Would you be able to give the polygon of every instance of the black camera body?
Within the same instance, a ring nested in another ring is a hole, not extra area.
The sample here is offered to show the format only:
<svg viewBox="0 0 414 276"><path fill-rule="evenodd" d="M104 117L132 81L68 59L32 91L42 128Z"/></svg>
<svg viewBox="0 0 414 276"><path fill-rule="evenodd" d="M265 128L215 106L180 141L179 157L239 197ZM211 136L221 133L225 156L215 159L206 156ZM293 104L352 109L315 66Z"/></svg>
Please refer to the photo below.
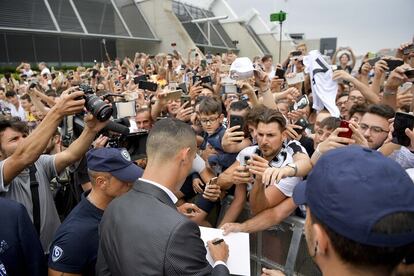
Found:
<svg viewBox="0 0 414 276"><path fill-rule="evenodd" d="M91 86L85 84L81 84L78 88L86 94L82 97L85 99L85 106L88 111L92 113L94 117L103 122L104 121L108 120L112 115L113 111L113 109L111 105L105 102L100 98L96 96Z"/></svg>

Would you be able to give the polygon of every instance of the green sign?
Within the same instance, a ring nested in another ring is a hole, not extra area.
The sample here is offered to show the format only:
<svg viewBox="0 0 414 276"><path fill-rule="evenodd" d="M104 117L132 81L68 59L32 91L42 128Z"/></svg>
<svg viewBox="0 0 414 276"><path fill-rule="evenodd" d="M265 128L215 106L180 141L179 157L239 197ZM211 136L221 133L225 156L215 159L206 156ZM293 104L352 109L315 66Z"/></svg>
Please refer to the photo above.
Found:
<svg viewBox="0 0 414 276"><path fill-rule="evenodd" d="M270 21L273 22L277 21L278 22L282 22L286 20L286 15L288 14L282 11L278 12L280 13L274 13L270 15Z"/></svg>

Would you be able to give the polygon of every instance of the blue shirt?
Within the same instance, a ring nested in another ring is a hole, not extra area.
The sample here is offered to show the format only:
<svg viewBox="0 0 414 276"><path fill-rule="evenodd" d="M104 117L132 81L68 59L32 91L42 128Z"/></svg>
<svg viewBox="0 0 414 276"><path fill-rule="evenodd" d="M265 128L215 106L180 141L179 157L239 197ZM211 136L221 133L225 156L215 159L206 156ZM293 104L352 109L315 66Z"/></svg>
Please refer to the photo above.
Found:
<svg viewBox="0 0 414 276"><path fill-rule="evenodd" d="M104 211L90 203L86 197L88 193L85 193L81 201L71 212L65 220L60 226L56 232L54 240L51 245L48 264L51 269L62 272L86 275L95 275L95 267L97 256L99 240L98 231L98 227Z"/></svg>
<svg viewBox="0 0 414 276"><path fill-rule="evenodd" d="M224 170L231 166L236 160L237 153L229 153L225 152L222 146L221 142L226 130L225 126L221 126L211 135L205 133L203 137L204 139L203 143L200 145L200 149L205 150L208 144L212 146L217 153L217 155L210 156L208 160L211 166L215 166L211 164L217 164L222 167L222 170Z"/></svg>
<svg viewBox="0 0 414 276"><path fill-rule="evenodd" d="M37 233L30 219L25 207L21 204L8 199L0 198L0 275L47 275L46 259Z"/></svg>

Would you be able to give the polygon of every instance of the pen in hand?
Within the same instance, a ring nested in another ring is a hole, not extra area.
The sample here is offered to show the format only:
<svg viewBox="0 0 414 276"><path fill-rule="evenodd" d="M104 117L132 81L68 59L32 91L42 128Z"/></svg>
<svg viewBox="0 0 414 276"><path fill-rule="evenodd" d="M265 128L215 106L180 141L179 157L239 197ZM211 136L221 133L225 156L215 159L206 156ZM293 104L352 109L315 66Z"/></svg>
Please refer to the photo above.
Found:
<svg viewBox="0 0 414 276"><path fill-rule="evenodd" d="M225 241L223 240L225 239L219 239L212 242L213 245L217 245ZM208 245L205 246L208 247Z"/></svg>

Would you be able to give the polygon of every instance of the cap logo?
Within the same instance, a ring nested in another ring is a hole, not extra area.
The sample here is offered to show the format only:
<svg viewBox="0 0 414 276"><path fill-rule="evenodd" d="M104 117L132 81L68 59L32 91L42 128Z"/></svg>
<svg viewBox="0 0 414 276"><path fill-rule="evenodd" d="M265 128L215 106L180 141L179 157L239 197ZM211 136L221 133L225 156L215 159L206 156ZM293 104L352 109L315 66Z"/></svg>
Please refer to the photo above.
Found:
<svg viewBox="0 0 414 276"><path fill-rule="evenodd" d="M125 150L125 149L121 151L121 154L124 159L128 161L131 161L131 158L127 150Z"/></svg>
<svg viewBox="0 0 414 276"><path fill-rule="evenodd" d="M52 261L55 262L59 260L62 256L63 254L63 250L58 246L54 246L52 254Z"/></svg>

